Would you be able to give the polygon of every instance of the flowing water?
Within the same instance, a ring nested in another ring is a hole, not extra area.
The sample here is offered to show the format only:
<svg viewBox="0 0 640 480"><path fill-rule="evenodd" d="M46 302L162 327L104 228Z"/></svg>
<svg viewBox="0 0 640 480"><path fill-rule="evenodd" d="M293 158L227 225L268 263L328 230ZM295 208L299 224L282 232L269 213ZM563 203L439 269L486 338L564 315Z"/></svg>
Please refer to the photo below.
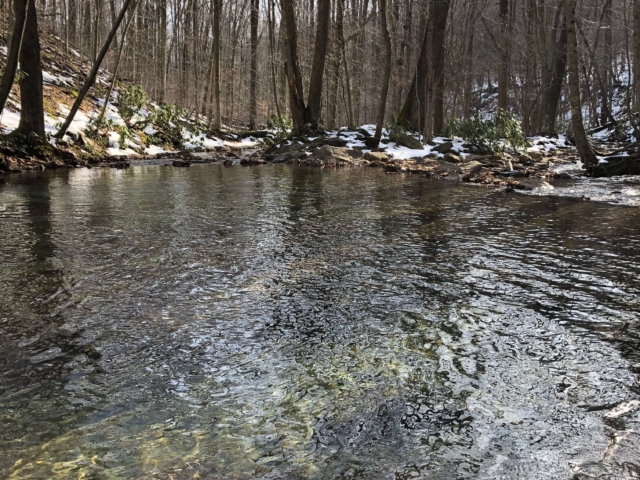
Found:
<svg viewBox="0 0 640 480"><path fill-rule="evenodd" d="M206 165L183 169L150 165L121 170L95 169L0 177L0 478L403 479L490 479L637 478L640 474L640 209L564 198L524 196L373 170L318 170L277 166L248 168Z"/></svg>

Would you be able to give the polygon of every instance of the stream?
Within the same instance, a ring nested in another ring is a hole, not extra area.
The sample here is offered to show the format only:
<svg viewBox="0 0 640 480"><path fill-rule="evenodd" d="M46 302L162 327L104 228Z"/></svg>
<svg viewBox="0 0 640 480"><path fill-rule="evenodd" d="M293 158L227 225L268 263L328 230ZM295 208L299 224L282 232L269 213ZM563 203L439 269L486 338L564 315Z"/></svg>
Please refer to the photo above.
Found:
<svg viewBox="0 0 640 480"><path fill-rule="evenodd" d="M187 168L147 165L126 169L86 169L0 176L0 479L98 479L160 478L165 479L619 479L640 478L640 208L559 196L522 195L408 175L389 175L378 169L323 170L283 165L256 167L198 165Z"/></svg>

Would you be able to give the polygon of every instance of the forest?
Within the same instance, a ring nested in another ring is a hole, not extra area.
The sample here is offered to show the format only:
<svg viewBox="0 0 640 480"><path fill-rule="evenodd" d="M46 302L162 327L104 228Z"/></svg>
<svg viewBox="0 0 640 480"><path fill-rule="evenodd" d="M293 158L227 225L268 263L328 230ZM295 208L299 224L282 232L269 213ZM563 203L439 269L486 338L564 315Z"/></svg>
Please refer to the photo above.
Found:
<svg viewBox="0 0 640 480"><path fill-rule="evenodd" d="M500 0L497 4L480 0L458 1L311 0L305 1L105 0L4 0L6 18L7 61L3 76L0 100L4 106L14 84L19 82L21 117L17 132L45 137L39 30L53 35L66 56L72 50L90 60L91 70L78 75L74 104L54 136L62 140L100 70L111 72L112 84L137 86L147 100L184 109L207 130L253 131L280 127L294 136L344 127L352 129L369 124L376 125L374 136L379 139L383 130L416 132L424 143L441 134L475 137L492 128L483 122L498 113L518 124L516 134L503 127L493 135L526 137L567 135L587 169L598 165L598 155L614 154L606 174L638 172L634 140L639 134L637 114L640 104L640 5L627 0L587 1ZM623 142L612 145L593 145L591 134L599 141Z"/></svg>

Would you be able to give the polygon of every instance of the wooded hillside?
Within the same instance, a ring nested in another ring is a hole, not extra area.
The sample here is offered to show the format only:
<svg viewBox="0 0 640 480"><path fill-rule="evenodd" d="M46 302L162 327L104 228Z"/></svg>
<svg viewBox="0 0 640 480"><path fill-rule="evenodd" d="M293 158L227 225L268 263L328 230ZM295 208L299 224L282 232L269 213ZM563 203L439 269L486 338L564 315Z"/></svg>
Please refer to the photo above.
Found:
<svg viewBox="0 0 640 480"><path fill-rule="evenodd" d="M253 129L292 117L294 134L310 128L376 123L401 126L424 134L427 139L440 132L451 119L491 116L499 108L515 115L526 135L573 131L582 157L592 158L584 131L606 126L622 137L637 131L635 111L640 107L640 73L640 0L501 0L497 3L479 0L129 0L3 0L2 7L9 20L8 43L21 5L34 4L40 28L58 35L67 48L76 48L93 60L106 53L103 66L130 84L141 84L154 101L175 104L206 116L210 127L230 126ZM35 26L27 19L28 34ZM113 42L104 43L113 30ZM23 51L32 42L23 41Z"/></svg>

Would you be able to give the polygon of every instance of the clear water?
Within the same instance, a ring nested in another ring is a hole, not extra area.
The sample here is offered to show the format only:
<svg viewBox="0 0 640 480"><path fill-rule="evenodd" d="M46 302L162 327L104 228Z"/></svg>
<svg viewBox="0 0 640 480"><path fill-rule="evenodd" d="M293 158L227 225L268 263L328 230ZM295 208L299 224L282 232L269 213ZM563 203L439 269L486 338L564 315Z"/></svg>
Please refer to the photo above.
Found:
<svg viewBox="0 0 640 480"><path fill-rule="evenodd" d="M638 376L640 369L640 209L554 197L521 196L372 170L318 170L280 166L248 168L208 165L182 169L146 165L124 171L98 169L0 177L0 478L21 478L432 479L637 478L640 473L640 418Z"/></svg>

